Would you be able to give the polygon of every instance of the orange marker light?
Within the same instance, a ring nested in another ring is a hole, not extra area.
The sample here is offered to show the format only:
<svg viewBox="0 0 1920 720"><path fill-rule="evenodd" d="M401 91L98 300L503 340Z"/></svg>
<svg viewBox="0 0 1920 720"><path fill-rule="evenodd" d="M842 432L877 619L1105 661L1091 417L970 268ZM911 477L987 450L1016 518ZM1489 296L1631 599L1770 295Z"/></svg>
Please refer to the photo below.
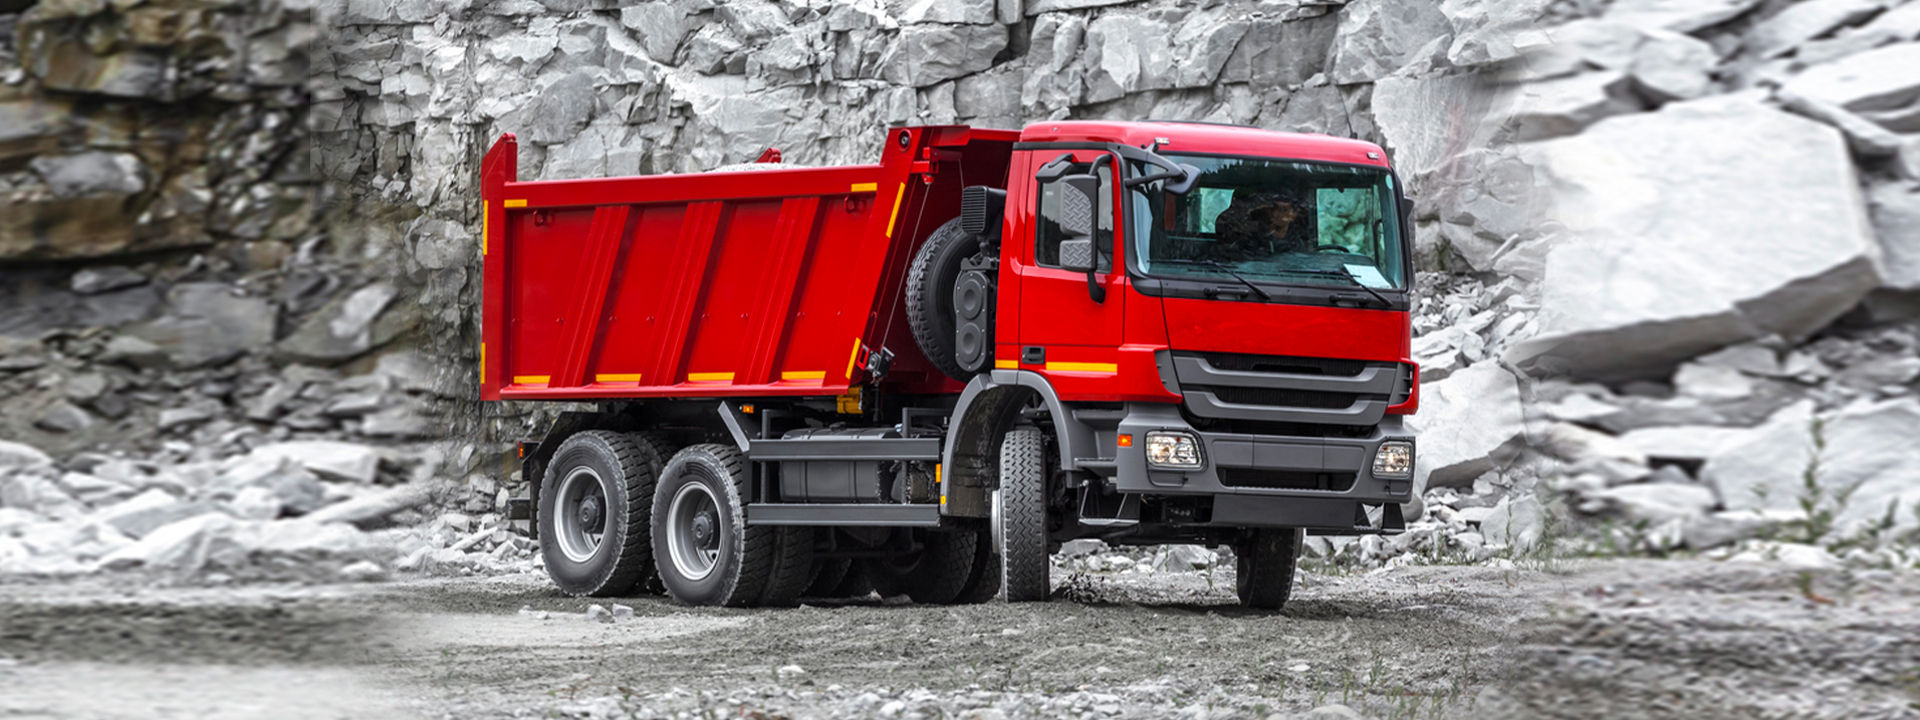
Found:
<svg viewBox="0 0 1920 720"><path fill-rule="evenodd" d="M1123 448L1128 448L1133 446L1133 438L1131 434L1119 434L1117 437L1117 446Z"/></svg>
<svg viewBox="0 0 1920 720"><path fill-rule="evenodd" d="M750 404L743 404L741 407L741 411L746 414L753 414L755 411L755 405L748 403Z"/></svg>

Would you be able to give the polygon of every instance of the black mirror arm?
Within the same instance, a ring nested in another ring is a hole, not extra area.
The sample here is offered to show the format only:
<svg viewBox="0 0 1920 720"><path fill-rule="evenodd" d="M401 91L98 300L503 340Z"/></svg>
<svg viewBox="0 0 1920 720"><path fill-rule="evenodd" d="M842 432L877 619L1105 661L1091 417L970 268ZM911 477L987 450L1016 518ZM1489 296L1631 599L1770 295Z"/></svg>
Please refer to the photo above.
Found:
<svg viewBox="0 0 1920 720"><path fill-rule="evenodd" d="M1097 276L1097 254L1093 268L1088 269L1086 274L1090 299L1097 303L1104 303L1106 296L1106 289L1099 282Z"/></svg>

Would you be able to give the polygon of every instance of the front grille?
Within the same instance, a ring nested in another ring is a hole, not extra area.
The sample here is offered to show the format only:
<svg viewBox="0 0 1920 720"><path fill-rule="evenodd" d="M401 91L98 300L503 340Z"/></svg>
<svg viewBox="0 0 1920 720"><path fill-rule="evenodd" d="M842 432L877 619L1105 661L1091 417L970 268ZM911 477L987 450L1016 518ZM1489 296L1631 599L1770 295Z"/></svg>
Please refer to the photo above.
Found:
<svg viewBox="0 0 1920 720"><path fill-rule="evenodd" d="M1242 468L1222 467L1217 470L1221 483L1230 487L1326 491L1343 492L1351 489L1356 481L1356 473L1335 473L1304 471L1283 471Z"/></svg>
<svg viewBox="0 0 1920 720"><path fill-rule="evenodd" d="M1357 375L1370 364L1364 361L1318 358L1221 353L1203 353L1203 357L1215 368L1225 370L1350 377Z"/></svg>
<svg viewBox="0 0 1920 720"><path fill-rule="evenodd" d="M1354 394L1263 388L1217 387L1208 389L1223 402L1245 405L1279 406L1324 409L1339 409L1351 406L1355 398Z"/></svg>
<svg viewBox="0 0 1920 720"><path fill-rule="evenodd" d="M1387 407L1405 402L1412 388L1412 367L1397 362L1220 353L1175 353L1174 372L1192 413L1204 417L1244 421L1371 426L1379 423Z"/></svg>

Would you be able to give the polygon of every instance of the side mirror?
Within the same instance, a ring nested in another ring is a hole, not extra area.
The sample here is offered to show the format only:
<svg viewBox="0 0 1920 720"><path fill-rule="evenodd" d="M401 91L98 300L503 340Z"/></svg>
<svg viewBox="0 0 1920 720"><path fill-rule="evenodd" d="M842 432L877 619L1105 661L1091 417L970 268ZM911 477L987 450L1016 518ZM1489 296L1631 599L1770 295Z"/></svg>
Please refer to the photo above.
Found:
<svg viewBox="0 0 1920 720"><path fill-rule="evenodd" d="M1414 199L1403 195L1399 200L1399 209L1401 217L1401 224L1404 226L1410 226L1414 221L1414 214L1415 210Z"/></svg>
<svg viewBox="0 0 1920 720"><path fill-rule="evenodd" d="M1068 238L1092 237L1096 221L1095 216L1098 206L1099 178L1091 174L1065 176L1058 181L1061 187L1058 225Z"/></svg>
<svg viewBox="0 0 1920 720"><path fill-rule="evenodd" d="M1095 302L1104 302L1105 288L1099 284L1096 272L1097 263L1096 250L1093 237L1100 189L1100 180L1095 174L1063 176L1058 182L1061 186L1059 216L1059 225L1066 237L1061 242L1059 252L1061 267L1066 270L1086 273L1089 295Z"/></svg>
<svg viewBox="0 0 1920 720"><path fill-rule="evenodd" d="M1061 241L1059 247L1059 261L1062 268L1069 271L1084 272L1092 272L1096 267L1094 244L1092 237L1080 237Z"/></svg>

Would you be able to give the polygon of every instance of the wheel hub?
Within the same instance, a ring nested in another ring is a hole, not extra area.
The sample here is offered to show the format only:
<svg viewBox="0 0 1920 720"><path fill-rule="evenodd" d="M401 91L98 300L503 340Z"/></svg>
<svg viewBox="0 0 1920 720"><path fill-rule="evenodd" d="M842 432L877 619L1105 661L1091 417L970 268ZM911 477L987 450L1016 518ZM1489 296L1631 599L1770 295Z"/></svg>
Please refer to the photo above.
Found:
<svg viewBox="0 0 1920 720"><path fill-rule="evenodd" d="M603 500L597 496L590 496L582 500L578 509L579 521L585 531L595 533L602 532L605 524L605 510Z"/></svg>
<svg viewBox="0 0 1920 720"><path fill-rule="evenodd" d="M695 516L692 523L691 532L696 545L702 547L709 547L712 543L716 519L711 512L702 512Z"/></svg>

